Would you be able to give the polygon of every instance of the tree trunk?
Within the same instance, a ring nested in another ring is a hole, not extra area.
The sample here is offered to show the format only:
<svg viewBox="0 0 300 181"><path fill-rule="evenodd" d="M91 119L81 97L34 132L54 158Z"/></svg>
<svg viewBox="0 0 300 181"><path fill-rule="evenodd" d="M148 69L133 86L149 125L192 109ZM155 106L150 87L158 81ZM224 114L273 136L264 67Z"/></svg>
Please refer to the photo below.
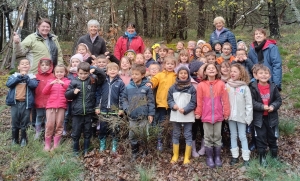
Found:
<svg viewBox="0 0 300 181"><path fill-rule="evenodd" d="M3 30L5 30L3 21L4 17L3 18L3 13L0 13L0 51L2 51L3 45L3 44L5 41L4 37L5 31Z"/></svg>
<svg viewBox="0 0 300 181"><path fill-rule="evenodd" d="M291 8L293 12L294 13L298 23L300 24L300 14L298 9L294 1L295 0L287 0L287 1Z"/></svg>
<svg viewBox="0 0 300 181"><path fill-rule="evenodd" d="M205 36L206 25L206 21L203 10L204 8L205 2L207 1L203 0L198 0L198 15L197 32L197 37L200 38L204 38Z"/></svg>
<svg viewBox="0 0 300 181"><path fill-rule="evenodd" d="M141 2L142 6L142 9L141 7L143 14L143 35L147 37L149 36L148 33L148 23L147 19L148 15L147 11L146 0L142 0Z"/></svg>
<svg viewBox="0 0 300 181"><path fill-rule="evenodd" d="M135 2L134 0L133 8L134 14L135 24L135 28L137 32L140 32L139 29L138 14L138 8L139 4L137 0Z"/></svg>
<svg viewBox="0 0 300 181"><path fill-rule="evenodd" d="M272 0L272 2L268 2L269 23L270 35L270 37L275 38L280 38L280 33L279 28L278 17L276 9L276 4L275 0Z"/></svg>
<svg viewBox="0 0 300 181"><path fill-rule="evenodd" d="M187 19L186 4L182 4L182 6L180 6L182 9L179 14L180 14L180 17L178 17L178 21L179 20L177 25L178 27L179 34L179 38L182 40L186 40L187 38ZM176 36L176 29L174 33Z"/></svg>

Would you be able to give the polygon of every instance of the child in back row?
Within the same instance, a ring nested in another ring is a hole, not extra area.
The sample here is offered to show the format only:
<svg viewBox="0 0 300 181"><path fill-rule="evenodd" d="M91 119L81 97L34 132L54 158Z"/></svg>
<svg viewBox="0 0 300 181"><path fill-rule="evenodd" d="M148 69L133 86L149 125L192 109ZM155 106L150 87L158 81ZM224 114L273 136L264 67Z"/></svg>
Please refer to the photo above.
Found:
<svg viewBox="0 0 300 181"><path fill-rule="evenodd" d="M88 62L90 64L92 64L92 60L93 60L91 56L91 53L87 45L83 43L82 43L78 44L78 45L76 49L76 54L81 54L83 58L83 61Z"/></svg>
<svg viewBox="0 0 300 181"><path fill-rule="evenodd" d="M229 42L225 42L222 47L222 52L220 57L218 58L217 59L217 63L220 64L224 61L227 62L229 62L231 64L233 60L234 62L235 58L232 54L232 46Z"/></svg>
<svg viewBox="0 0 300 181"><path fill-rule="evenodd" d="M187 50L183 50L179 53L178 62L178 63L175 69L174 70L177 74L178 69L182 66L184 66L188 68L189 66L189 61L190 63L189 58L189 54Z"/></svg>
<svg viewBox="0 0 300 181"><path fill-rule="evenodd" d="M150 48L146 48L144 52L144 57L146 62L145 63L146 68L149 68L150 64L155 63L153 62L157 62L153 59L153 56Z"/></svg>
<svg viewBox="0 0 300 181"><path fill-rule="evenodd" d="M125 56L121 58L120 63L120 69L119 73L120 77L123 81L125 85L125 86L129 84L131 78L131 74L130 69L132 65L132 63L128 57Z"/></svg>

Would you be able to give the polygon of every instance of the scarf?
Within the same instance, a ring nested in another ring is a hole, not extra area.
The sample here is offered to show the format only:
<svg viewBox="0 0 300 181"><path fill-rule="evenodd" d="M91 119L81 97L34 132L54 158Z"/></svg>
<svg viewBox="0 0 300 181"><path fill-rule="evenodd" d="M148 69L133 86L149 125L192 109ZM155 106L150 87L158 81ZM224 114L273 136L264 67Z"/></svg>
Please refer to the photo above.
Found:
<svg viewBox="0 0 300 181"><path fill-rule="evenodd" d="M222 58L223 56L224 61L229 62L230 61L230 57L233 55L231 54L227 56L222 53L221 56Z"/></svg>
<svg viewBox="0 0 300 181"><path fill-rule="evenodd" d="M230 76L226 77L223 75L221 75L221 80L226 83L228 81L229 77Z"/></svg>
<svg viewBox="0 0 300 181"><path fill-rule="evenodd" d="M255 40L254 44L255 50L258 56L258 61L261 65L264 61L263 51L262 49L264 46L266 42L266 40L265 40L262 42L258 45L258 44Z"/></svg>
<svg viewBox="0 0 300 181"><path fill-rule="evenodd" d="M177 90L184 90L185 88L189 88L191 85L191 80L190 75L187 80L181 81L183 80L179 80L178 76L176 79L175 86Z"/></svg>
<svg viewBox="0 0 300 181"><path fill-rule="evenodd" d="M73 73L71 74L77 73L77 67L70 67L69 72Z"/></svg>
<svg viewBox="0 0 300 181"><path fill-rule="evenodd" d="M132 39L137 36L137 33L135 32L131 34L126 31L125 34L128 38L128 39L131 44Z"/></svg>
<svg viewBox="0 0 300 181"><path fill-rule="evenodd" d="M48 48L51 58L51 59L53 63L53 67L55 67L57 65L58 53L58 49L54 41L53 40L53 39L55 36L49 33L48 36ZM44 40L46 40L39 34L41 33L37 32L35 33Z"/></svg>
<svg viewBox="0 0 300 181"><path fill-rule="evenodd" d="M246 82L242 81L238 81L238 80L235 81L231 79L230 78L227 82L230 86L235 88L245 85L247 85Z"/></svg>
<svg viewBox="0 0 300 181"><path fill-rule="evenodd" d="M83 61L86 61L90 56L89 52L88 54L87 52L83 57Z"/></svg>

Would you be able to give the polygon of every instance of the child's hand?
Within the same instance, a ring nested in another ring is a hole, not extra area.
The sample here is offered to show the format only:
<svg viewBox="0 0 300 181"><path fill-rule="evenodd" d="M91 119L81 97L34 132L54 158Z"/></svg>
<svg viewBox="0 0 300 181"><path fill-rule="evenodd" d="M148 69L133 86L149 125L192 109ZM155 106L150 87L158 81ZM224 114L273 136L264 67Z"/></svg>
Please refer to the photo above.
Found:
<svg viewBox="0 0 300 181"><path fill-rule="evenodd" d="M80 93L80 89L76 88L75 87L74 94L78 94L79 91Z"/></svg>
<svg viewBox="0 0 300 181"><path fill-rule="evenodd" d="M247 60L247 56L245 54L243 57L243 60Z"/></svg>
<svg viewBox="0 0 300 181"><path fill-rule="evenodd" d="M198 119L202 118L198 115L195 115L196 120L197 119Z"/></svg>
<svg viewBox="0 0 300 181"><path fill-rule="evenodd" d="M91 75L92 74L96 71L95 70L93 67L90 71Z"/></svg>
<svg viewBox="0 0 300 181"><path fill-rule="evenodd" d="M146 86L152 88L152 84L148 82L148 83L145 84Z"/></svg>
<svg viewBox="0 0 300 181"><path fill-rule="evenodd" d="M269 110L269 106L265 105L264 106L264 110L268 111Z"/></svg>
<svg viewBox="0 0 300 181"><path fill-rule="evenodd" d="M124 115L124 111L123 110L119 110L118 113L119 116Z"/></svg>
<svg viewBox="0 0 300 181"><path fill-rule="evenodd" d="M26 75L26 71L22 71L19 73L23 76Z"/></svg>
<svg viewBox="0 0 300 181"><path fill-rule="evenodd" d="M273 112L274 108L273 106L269 106L269 108L268 112Z"/></svg>
<svg viewBox="0 0 300 181"><path fill-rule="evenodd" d="M58 80L57 83L64 85L64 82L62 80Z"/></svg>
<svg viewBox="0 0 300 181"><path fill-rule="evenodd" d="M100 109L98 108L96 109L95 110L95 114L98 115L100 114Z"/></svg>
<svg viewBox="0 0 300 181"><path fill-rule="evenodd" d="M176 103L173 107L174 110L178 110L179 108L177 104Z"/></svg>
<svg viewBox="0 0 300 181"><path fill-rule="evenodd" d="M148 116L148 120L150 124L151 124L153 120L153 116Z"/></svg>
<svg viewBox="0 0 300 181"><path fill-rule="evenodd" d="M179 108L178 110L182 115L184 113L184 109L183 108Z"/></svg>
<svg viewBox="0 0 300 181"><path fill-rule="evenodd" d="M96 56L95 55L91 55L92 59L96 59Z"/></svg>
<svg viewBox="0 0 300 181"><path fill-rule="evenodd" d="M58 80L56 79L54 80L50 83L52 85L58 82Z"/></svg>

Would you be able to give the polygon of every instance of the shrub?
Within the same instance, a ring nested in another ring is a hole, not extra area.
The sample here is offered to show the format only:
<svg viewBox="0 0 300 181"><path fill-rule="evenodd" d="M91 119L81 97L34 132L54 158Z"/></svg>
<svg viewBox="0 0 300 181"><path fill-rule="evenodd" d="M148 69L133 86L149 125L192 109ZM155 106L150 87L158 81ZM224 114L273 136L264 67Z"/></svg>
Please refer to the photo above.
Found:
<svg viewBox="0 0 300 181"><path fill-rule="evenodd" d="M279 124L279 128L280 134L285 135L289 135L294 134L296 126L296 124L294 120L286 120L288 121L281 120Z"/></svg>

